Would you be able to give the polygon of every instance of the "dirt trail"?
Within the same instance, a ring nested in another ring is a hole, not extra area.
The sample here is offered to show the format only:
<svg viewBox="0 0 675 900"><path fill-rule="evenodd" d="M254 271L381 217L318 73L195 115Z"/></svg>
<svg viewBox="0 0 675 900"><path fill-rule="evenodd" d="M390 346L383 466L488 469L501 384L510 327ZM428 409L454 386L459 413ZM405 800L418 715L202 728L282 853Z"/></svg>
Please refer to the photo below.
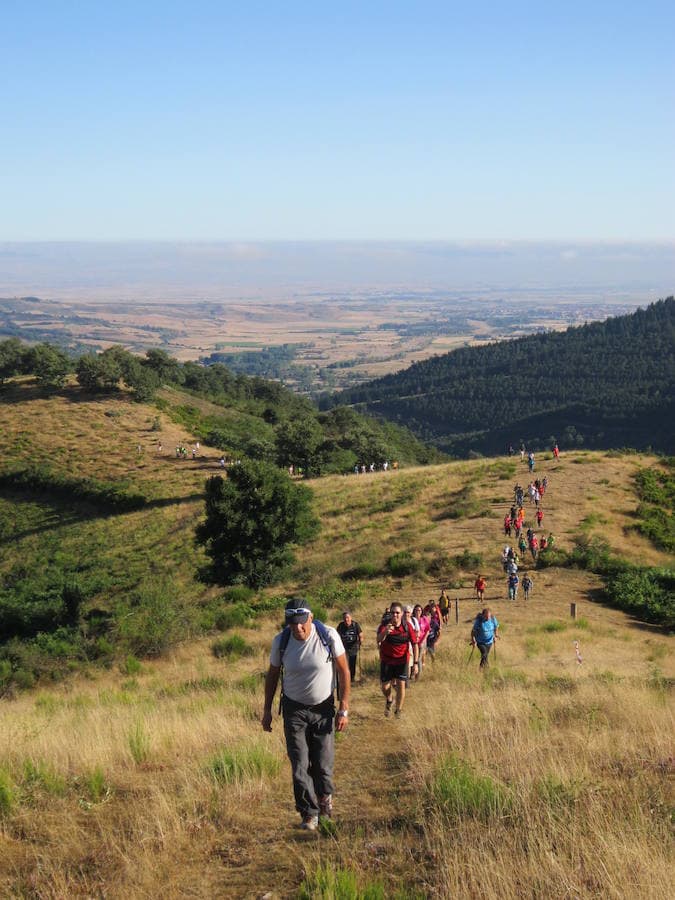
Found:
<svg viewBox="0 0 675 900"><path fill-rule="evenodd" d="M349 731L338 738L336 755L335 834L308 834L300 830L293 805L290 772L286 761L283 776L254 809L246 808L211 845L208 856L220 859L222 876L214 883L192 882L192 893L183 884L184 896L225 896L235 898L294 898L306 870L324 862L348 865L350 859L376 875L390 870L385 861L396 858L393 880L387 875L388 888L406 887L406 872L423 871L424 863L434 860L414 816L408 814L417 803L407 774L415 759L410 756L416 730L424 726L423 705L433 697L435 684L457 678L459 668L466 670L470 624L479 608L466 578L464 588L450 591L451 598L459 598L458 623L453 609L439 645L438 661L433 672L429 665L420 682L408 688L405 710L401 719L385 718L378 678L374 634L380 608L357 613L364 628L364 678L353 687ZM535 573L534 599L525 605L521 595L515 604L506 602L506 579L499 561L503 544L516 542L503 536L502 517L510 505L513 485L518 479L525 489L530 479L548 474L550 484L543 503L546 514L542 531L554 531L558 546L569 546L569 536L578 532L580 521L599 506L622 504L628 516L633 498L627 504L624 483L597 485L599 472L611 478L611 464L606 460L576 466L564 459L538 462L534 477L517 458L517 474L501 487L507 502L493 502L494 484L480 487L485 503L497 513L489 519L462 520L451 525L452 545L470 546L478 531L485 561L481 568L489 581L486 602L493 606L505 627L506 635L499 645L500 666L518 666L524 661L519 641L528 625L547 617L569 616L569 602L577 602L580 615L595 621L628 621L622 614L609 612L590 602L589 591L598 586L598 579L588 573L569 570L542 570ZM388 598L405 604L426 603L437 594L437 584L419 583L394 585ZM538 660L538 666L573 671L574 655L570 648L569 659L553 653ZM534 506L526 499L526 519L534 520ZM628 540L615 527L611 543ZM520 569L533 569L529 554ZM281 730L281 720L275 717L274 730ZM470 679L478 658L472 660ZM646 557L651 555L645 541Z"/></svg>

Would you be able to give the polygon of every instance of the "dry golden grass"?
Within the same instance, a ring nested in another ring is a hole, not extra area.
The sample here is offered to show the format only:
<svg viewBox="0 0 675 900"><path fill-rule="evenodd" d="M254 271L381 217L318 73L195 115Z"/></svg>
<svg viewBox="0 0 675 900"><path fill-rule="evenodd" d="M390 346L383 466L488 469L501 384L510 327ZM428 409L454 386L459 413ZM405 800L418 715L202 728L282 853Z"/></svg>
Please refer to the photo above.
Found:
<svg viewBox="0 0 675 900"><path fill-rule="evenodd" d="M438 593L439 581L379 576L367 582L356 616L364 628L363 679L354 688L350 729L337 743L335 834L308 836L297 829L279 719L269 736L258 725L268 647L277 623L271 619L243 632L255 655L232 663L212 657L209 640L186 642L164 659L145 662L134 677L111 668L0 702L0 895L37 898L92 897L290 897L322 867L355 871L362 890L380 880L387 896L537 898L666 898L672 894L672 704L668 689L675 674L668 636L590 600L598 579L586 572L550 569L536 572L533 599L509 604L500 564L501 522L516 479L528 482L524 465L484 460L378 475L312 481L324 529L315 543L299 552L299 574L284 589L307 591L363 561L381 568L392 553L407 549L420 556L459 555L466 549L483 554L489 601L501 622L503 634L488 678L481 677L466 641L476 604L472 598L473 570L455 572L459 625L452 618L439 643L437 660L410 689L403 719L384 720L373 634L384 602L427 600ZM26 453L38 435L47 454L67 454L71 472L153 481L160 496L184 497L197 491L205 473L201 467L154 456L147 408L125 404L122 417L108 421L105 400L75 420L62 398L43 404L35 397L25 406ZM641 538L623 532L637 503L630 481L637 466L650 458L577 453L537 464L550 480L544 524L565 548L584 521L635 562L664 563L668 560ZM451 773L459 760L470 779L489 775L500 802L484 808L465 790L461 812L439 793L438 768ZM214 758L243 748L253 759L261 747L270 768L221 778ZM160 510L184 534L193 527L201 504L195 499ZM450 498L470 484L474 517L446 518ZM120 516L109 538L116 541L131 523L140 535L146 511ZM163 421L164 448L186 438ZM139 472L135 446L141 437L148 442ZM17 441L3 431L3 453L11 452ZM0 427L17 424L0 406ZM569 603L577 602L579 621L569 620ZM576 663L573 641L580 640L583 664Z"/></svg>

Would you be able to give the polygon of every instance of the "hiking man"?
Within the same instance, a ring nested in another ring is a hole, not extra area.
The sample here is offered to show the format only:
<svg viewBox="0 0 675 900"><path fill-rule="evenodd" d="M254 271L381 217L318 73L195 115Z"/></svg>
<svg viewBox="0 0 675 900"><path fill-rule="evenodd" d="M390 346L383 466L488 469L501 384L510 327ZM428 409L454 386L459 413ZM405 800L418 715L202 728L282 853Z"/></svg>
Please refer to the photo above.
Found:
<svg viewBox="0 0 675 900"><path fill-rule="evenodd" d="M499 624L489 608L484 608L480 614L474 620L471 633L471 642L472 646L478 646L481 655L480 668L487 668L489 664L488 661L488 656L495 640L499 637L498 632Z"/></svg>
<svg viewBox="0 0 675 900"><path fill-rule="evenodd" d="M529 573L525 573L523 578L522 585L524 593L524 599L527 601L529 598L530 591L532 590L533 585L533 581ZM542 542L544 540L542 537Z"/></svg>
<svg viewBox="0 0 675 900"><path fill-rule="evenodd" d="M557 445L557 441L554 445L553 449L553 453L555 460L559 459L559 457L560 453L558 443Z"/></svg>
<svg viewBox="0 0 675 900"><path fill-rule="evenodd" d="M353 684L356 677L356 664L362 641L362 630L358 622L354 621L350 611L344 611L342 622L339 623L336 629L344 645L348 660L351 680Z"/></svg>
<svg viewBox="0 0 675 900"><path fill-rule="evenodd" d="M517 600L517 596L519 581L519 577L515 571L515 573L509 574L508 581L508 599L513 601Z"/></svg>
<svg viewBox="0 0 675 900"><path fill-rule="evenodd" d="M261 722L264 731L272 731L272 704L283 668L281 698L287 753L291 764L296 807L302 818L301 828L311 831L318 829L319 815L330 818L332 811L334 744L334 730L343 731L347 728L350 691L350 677L344 647L336 630L313 620L312 612L305 601L296 598L288 601L285 608L285 628L273 639L265 687L264 709ZM339 710L336 715L333 694L335 671L338 679Z"/></svg>
<svg viewBox="0 0 675 900"><path fill-rule="evenodd" d="M411 623L407 625L402 624L403 610L400 603L396 602L390 606L392 621L387 624L381 625L376 636L380 653L380 678L382 692L385 698L385 716L389 717L393 705L392 686L394 687L396 702L395 715L400 716L403 707L411 645L413 650L413 662L412 671L413 677L418 671L418 654L417 635Z"/></svg>
<svg viewBox="0 0 675 900"><path fill-rule="evenodd" d="M438 603L443 623L447 625L449 615L450 601L445 588L443 588L438 599Z"/></svg>
<svg viewBox="0 0 675 900"><path fill-rule="evenodd" d="M479 602L483 602L484 598L484 593L486 589L486 581L484 577L479 574L476 580L474 585L476 592L476 598Z"/></svg>

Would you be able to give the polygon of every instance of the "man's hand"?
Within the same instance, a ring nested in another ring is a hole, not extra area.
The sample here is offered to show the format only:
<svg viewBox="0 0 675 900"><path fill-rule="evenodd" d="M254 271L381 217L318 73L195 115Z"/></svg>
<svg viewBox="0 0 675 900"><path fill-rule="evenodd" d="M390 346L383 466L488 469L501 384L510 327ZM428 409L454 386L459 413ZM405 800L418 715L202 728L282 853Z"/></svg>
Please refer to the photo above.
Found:
<svg viewBox="0 0 675 900"><path fill-rule="evenodd" d="M261 720L261 724L264 731L268 732L272 732L272 714L271 710L265 710Z"/></svg>
<svg viewBox="0 0 675 900"><path fill-rule="evenodd" d="M335 723L335 727L336 731L341 732L347 729L348 723L348 713L343 710L339 710L336 714Z"/></svg>

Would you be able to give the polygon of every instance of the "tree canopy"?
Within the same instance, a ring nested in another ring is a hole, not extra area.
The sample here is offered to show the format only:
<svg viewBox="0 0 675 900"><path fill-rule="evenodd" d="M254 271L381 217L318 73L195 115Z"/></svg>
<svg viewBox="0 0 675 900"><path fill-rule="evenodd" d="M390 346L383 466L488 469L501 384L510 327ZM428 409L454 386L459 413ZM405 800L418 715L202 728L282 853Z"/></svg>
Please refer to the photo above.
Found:
<svg viewBox="0 0 675 900"><path fill-rule="evenodd" d="M273 583L293 560L291 545L306 542L318 531L318 523L311 510L311 491L307 487L292 482L284 472L267 463L249 460L232 467L227 478L215 476L206 481L206 519L196 528L197 541L204 545L212 564L210 573L214 581L223 584L243 583L256 588Z"/></svg>

